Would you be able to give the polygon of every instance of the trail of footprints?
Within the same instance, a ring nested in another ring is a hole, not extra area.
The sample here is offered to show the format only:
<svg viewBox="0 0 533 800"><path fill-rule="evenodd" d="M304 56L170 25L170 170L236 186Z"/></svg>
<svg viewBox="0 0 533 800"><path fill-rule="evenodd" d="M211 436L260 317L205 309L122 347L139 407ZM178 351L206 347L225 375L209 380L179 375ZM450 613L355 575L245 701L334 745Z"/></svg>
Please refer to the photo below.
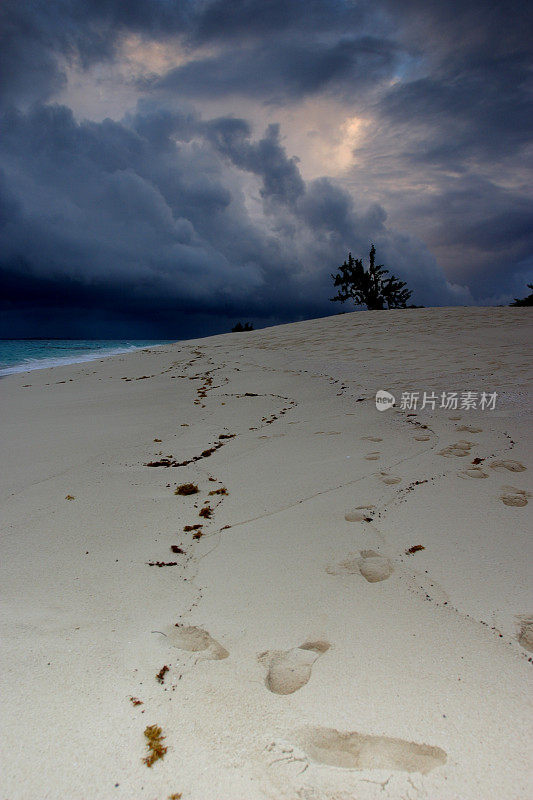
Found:
<svg viewBox="0 0 533 800"><path fill-rule="evenodd" d="M506 506L519 507L525 507L528 503L528 499L533 495L527 490L509 485L505 485L501 487L500 499ZM494 471L500 473L512 472L517 473L525 471L526 467L518 461L512 460L496 460L489 463L487 466ZM458 473L459 477L463 478L484 479L489 477L489 473L483 467L474 462L472 465ZM479 459L480 462L485 459ZM477 462L478 458L473 461Z"/></svg>
<svg viewBox="0 0 533 800"><path fill-rule="evenodd" d="M393 565L390 559L378 552L366 549L355 553L350 553L340 562L326 566L326 573L333 575L361 575L368 583L376 583L388 579L393 572ZM471 465L459 472L458 476L465 479L484 479L489 477L488 469L498 473L520 473L527 469L521 462L511 459L496 459L482 466L483 458L474 458ZM528 490L509 485L501 486L502 492L500 499L505 505L518 508L525 506L532 495ZM519 627L517 639L523 648L533 653L533 616L522 616L517 618ZM344 520L355 523L372 523L375 505L369 504L358 506L346 512ZM445 457L467 457L475 443L465 440L460 440L438 451L438 454ZM393 485L401 482L401 478L391 475L387 472L382 471L376 474L384 484ZM458 431L472 433L480 433L482 429L473 425L456 426ZM419 434L414 437L417 441L430 439L429 435ZM383 441L380 437L366 436L362 439L373 441Z"/></svg>
<svg viewBox="0 0 533 800"><path fill-rule="evenodd" d="M308 758L319 764L351 769L387 769L426 774L436 767L446 763L447 755L441 748L390 737L369 735L354 731L339 731L333 728L307 727L295 731L295 738ZM301 690L310 681L314 663L330 649L330 643L325 640L305 640L301 645L285 650L269 650L257 655L259 663L266 669L265 686L272 694L289 695ZM340 563L326 566L326 572L332 575L359 575L369 583L378 583L388 579L393 574L393 565L390 559L375 550L366 549L347 555ZM164 633L170 646L192 653L198 653L202 659L218 661L229 657L229 651L203 628L177 623ZM533 653L533 615L517 617L519 628L517 638L523 648ZM504 504L517 507L526 505L531 494L525 490L505 485L501 499ZM345 513L345 521L356 523L372 523L375 505L369 504L359 506ZM466 440L460 440L438 452L443 457L467 457L474 443ZM487 465L494 472L521 472L526 469L520 462L509 460L496 460ZM490 475L478 464L483 459L475 459L472 465L458 473L463 478L486 478ZM386 485L395 485L401 482L401 477L382 471L375 474ZM478 434L482 430L474 426L461 425L456 430ZM419 431L414 437L417 441L430 441L431 435ZM378 460L381 454L378 450L365 455L366 460ZM199 538L201 526L195 524L184 529L198 529L194 537ZM381 442L382 437L365 436L366 441ZM207 379L201 390L207 391L210 387Z"/></svg>
<svg viewBox="0 0 533 800"><path fill-rule="evenodd" d="M532 495L529 491L512 486L501 486L502 492L498 498L507 506L516 507L523 507L528 504L528 500ZM470 455L471 448L476 444L467 440L460 440L438 451L438 455L448 458L455 457L463 458ZM482 458L475 458L469 466L457 473L460 478L467 479L486 479L490 475L481 464L486 459ZM499 473L513 472L517 473L525 471L526 467L521 463L515 460L499 459L485 465L492 470ZM482 432L482 428L471 425L463 425L455 427L458 432L478 433Z"/></svg>

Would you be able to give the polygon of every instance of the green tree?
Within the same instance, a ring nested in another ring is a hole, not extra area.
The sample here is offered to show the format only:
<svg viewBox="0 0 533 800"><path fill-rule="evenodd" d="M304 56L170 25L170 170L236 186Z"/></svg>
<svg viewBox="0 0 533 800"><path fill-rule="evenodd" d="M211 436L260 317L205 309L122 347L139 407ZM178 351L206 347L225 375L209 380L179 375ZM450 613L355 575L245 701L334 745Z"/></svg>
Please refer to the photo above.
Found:
<svg viewBox="0 0 533 800"><path fill-rule="evenodd" d="M532 291L527 297L520 299L515 299L514 302L510 303L510 306L517 306L521 307L526 306L533 306L533 288L533 284L527 284L527 287L532 290Z"/></svg>
<svg viewBox="0 0 533 800"><path fill-rule="evenodd" d="M383 310L386 304L387 308L405 308L412 292L406 288L406 283L393 276L385 277L389 272L384 266L375 264L375 247L372 243L369 255L369 269L365 270L361 259L355 259L350 252L347 259L339 268L339 272L335 275L331 275L334 281L334 286L339 287L337 295L330 300L343 302L352 298L357 305L366 305L369 310Z"/></svg>

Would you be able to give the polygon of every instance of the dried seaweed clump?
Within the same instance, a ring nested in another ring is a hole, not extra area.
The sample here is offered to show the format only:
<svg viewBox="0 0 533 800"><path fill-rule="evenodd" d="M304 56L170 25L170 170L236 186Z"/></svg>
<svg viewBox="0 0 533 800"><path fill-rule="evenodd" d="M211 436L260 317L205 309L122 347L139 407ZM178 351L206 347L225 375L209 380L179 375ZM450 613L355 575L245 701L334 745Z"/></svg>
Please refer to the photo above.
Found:
<svg viewBox="0 0 533 800"><path fill-rule="evenodd" d="M161 460L149 462L144 464L144 466L151 467L166 467L166 468L170 467L177 466L176 462L174 461L172 456L168 456L161 459Z"/></svg>
<svg viewBox="0 0 533 800"><path fill-rule="evenodd" d="M213 513L213 509L208 506L204 506L199 512L199 516L209 519L212 515Z"/></svg>
<svg viewBox="0 0 533 800"><path fill-rule="evenodd" d="M188 483L177 486L174 493L176 495L189 495L194 494L199 492L198 486L192 483Z"/></svg>
<svg viewBox="0 0 533 800"><path fill-rule="evenodd" d="M415 545L405 550L406 554L414 554L414 553L425 549L425 546L421 545Z"/></svg>
<svg viewBox="0 0 533 800"><path fill-rule="evenodd" d="M68 493L65 499L71 501L75 499L75 497L69 494Z"/></svg>
<svg viewBox="0 0 533 800"><path fill-rule="evenodd" d="M162 732L162 728L156 725L146 726L144 734L147 740L147 746L150 754L143 759L143 761L148 767L152 767L156 761L163 758L167 751L167 747L162 745L162 741L165 737Z"/></svg>
<svg viewBox="0 0 533 800"><path fill-rule="evenodd" d="M227 489L225 487L221 487L221 488L214 490L210 491L209 493L210 497L212 495L227 495L228 493Z"/></svg>
<svg viewBox="0 0 533 800"><path fill-rule="evenodd" d="M165 664L156 675L156 679L159 683L163 684L164 682L166 673L169 671L169 667Z"/></svg>
<svg viewBox="0 0 533 800"><path fill-rule="evenodd" d="M130 700L134 707L142 704L144 703L136 697L130 696L129 700Z"/></svg>

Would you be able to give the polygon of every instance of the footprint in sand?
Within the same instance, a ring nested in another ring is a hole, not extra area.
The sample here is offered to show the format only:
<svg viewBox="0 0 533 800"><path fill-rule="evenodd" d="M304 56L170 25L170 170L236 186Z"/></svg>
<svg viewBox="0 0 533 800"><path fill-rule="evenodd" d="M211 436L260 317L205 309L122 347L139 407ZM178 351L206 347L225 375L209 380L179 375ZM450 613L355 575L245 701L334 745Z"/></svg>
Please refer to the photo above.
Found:
<svg viewBox="0 0 533 800"><path fill-rule="evenodd" d="M473 466L458 473L458 476L465 479L470 478L482 479L488 477L488 473L485 472L481 467L477 466Z"/></svg>
<svg viewBox="0 0 533 800"><path fill-rule="evenodd" d="M345 520L349 522L367 522L372 521L372 517L370 516L370 512L375 509L375 505L371 504L366 505L362 505L358 506L354 509L349 511L345 514Z"/></svg>
<svg viewBox="0 0 533 800"><path fill-rule="evenodd" d="M389 559L372 550L364 550L360 552L361 558L357 560L360 573L369 583L380 582L389 578L393 571L392 564Z"/></svg>
<svg viewBox="0 0 533 800"><path fill-rule="evenodd" d="M531 493L527 491L510 486L503 486L504 492L500 497L500 498L505 505L509 506L522 507L528 505L528 498L531 497Z"/></svg>
<svg viewBox="0 0 533 800"><path fill-rule="evenodd" d="M438 452L439 455L446 457L465 457L469 454L470 450L474 443L465 440L461 440L453 444L452 444Z"/></svg>
<svg viewBox="0 0 533 800"><path fill-rule="evenodd" d="M393 571L392 564L389 559L372 550L360 551L360 556L354 555L349 556L338 564L334 565L327 565L326 572L333 575L361 574L369 583L380 582L389 578Z"/></svg>
<svg viewBox="0 0 533 800"><path fill-rule="evenodd" d="M394 476L384 472L379 472L378 476L383 483L387 485L394 485L400 483L402 479L398 476Z"/></svg>
<svg viewBox="0 0 533 800"><path fill-rule="evenodd" d="M296 738L298 743L312 760L320 764L349 769L369 769L398 770L411 773L416 772L426 774L435 768L446 763L447 755L445 751L438 747L390 737L366 735L355 731L342 732L335 729L318 727L307 727L296 731Z"/></svg>
<svg viewBox="0 0 533 800"><path fill-rule="evenodd" d="M522 647L530 652L533 652L533 615L518 616L517 619L519 624L518 641Z"/></svg>
<svg viewBox="0 0 533 800"><path fill-rule="evenodd" d="M473 434L482 432L483 429L479 427L467 425L460 425L462 426L457 426L456 429L459 432L466 432L473 433Z"/></svg>
<svg viewBox="0 0 533 800"><path fill-rule="evenodd" d="M426 434L418 434L414 436L414 439L417 441L427 441L431 439L430 435Z"/></svg>
<svg viewBox="0 0 533 800"><path fill-rule="evenodd" d="M170 640L170 644L178 648L191 652L203 652L205 659L217 660L224 659L229 656L229 652L206 631L204 629L194 626L184 626L177 624L168 630L166 635Z"/></svg>
<svg viewBox="0 0 533 800"><path fill-rule="evenodd" d="M380 456L381 455L379 451L374 451L365 455L365 459L371 461L375 460L379 460Z"/></svg>
<svg viewBox="0 0 533 800"><path fill-rule="evenodd" d="M273 693L283 695L291 694L300 689L309 681L313 664L319 657L329 649L330 644L322 640L306 642L299 646L285 651L266 651L258 656L259 661L267 667L267 675L265 681L267 688Z"/></svg>
<svg viewBox="0 0 533 800"><path fill-rule="evenodd" d="M490 463L489 467L499 472L504 472L505 470L515 472L521 472L526 470L526 467L518 461L510 460L498 460Z"/></svg>

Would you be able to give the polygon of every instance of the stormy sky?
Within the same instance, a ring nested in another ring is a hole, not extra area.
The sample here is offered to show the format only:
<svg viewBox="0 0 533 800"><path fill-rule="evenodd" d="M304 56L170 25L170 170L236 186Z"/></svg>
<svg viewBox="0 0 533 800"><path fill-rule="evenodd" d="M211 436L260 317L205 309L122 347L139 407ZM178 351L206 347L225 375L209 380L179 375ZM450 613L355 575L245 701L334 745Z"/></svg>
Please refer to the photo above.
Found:
<svg viewBox="0 0 533 800"><path fill-rule="evenodd" d="M412 303L427 305L497 305L525 295L533 274L533 228L531 194L531 14L526 3L479 0L50 0L3 0L0 13L0 300L2 337L44 336L180 338L229 330L236 321L253 320L255 327L349 310L329 301L334 292L330 275L349 253L365 257L374 241L379 259L413 289Z"/></svg>

